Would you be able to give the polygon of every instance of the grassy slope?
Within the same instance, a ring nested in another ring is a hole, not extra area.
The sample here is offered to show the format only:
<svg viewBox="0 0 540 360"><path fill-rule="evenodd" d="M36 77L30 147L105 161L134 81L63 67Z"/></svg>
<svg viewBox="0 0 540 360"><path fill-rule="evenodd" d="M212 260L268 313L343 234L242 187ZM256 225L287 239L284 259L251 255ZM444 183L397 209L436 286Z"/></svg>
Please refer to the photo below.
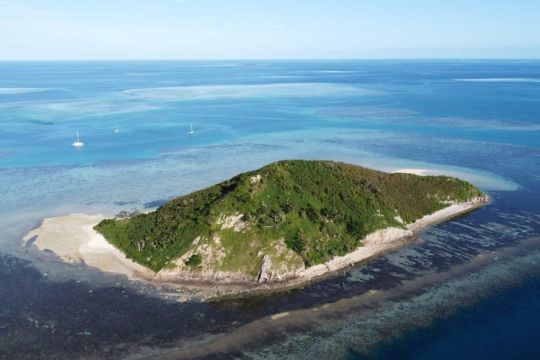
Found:
<svg viewBox="0 0 540 360"><path fill-rule="evenodd" d="M194 193L174 199L152 213L138 215L126 220L105 220L94 228L135 261L157 271L192 248L193 240L198 236L208 240L216 233L222 238L221 244L226 250L226 257L216 266L220 270L238 271L256 275L261 263L263 253L271 253L279 239L284 239L287 247L293 250L307 266L325 262L335 255L343 255L359 246L363 237L373 231L390 226L399 227L404 226L394 217L399 216L407 223L446 207L445 201L464 201L482 194L476 187L462 180L440 176L419 176L408 174L389 174L342 163L323 161L298 161L275 162L256 171L242 174L224 182ZM241 232L225 229L217 224L219 217L243 213L243 220L248 226ZM255 182L250 180L257 175L261 175L261 181Z"/></svg>

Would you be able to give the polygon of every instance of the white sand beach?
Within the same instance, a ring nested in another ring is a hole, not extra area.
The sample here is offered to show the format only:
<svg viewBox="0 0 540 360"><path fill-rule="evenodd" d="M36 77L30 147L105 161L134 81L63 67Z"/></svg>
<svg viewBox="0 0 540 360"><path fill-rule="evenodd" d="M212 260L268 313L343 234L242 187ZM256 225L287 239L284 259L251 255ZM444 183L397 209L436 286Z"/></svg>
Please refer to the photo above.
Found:
<svg viewBox="0 0 540 360"><path fill-rule="evenodd" d="M36 237L34 243L40 251L48 250L54 252L61 260L71 263L83 263L89 266L97 268L105 272L123 274L132 279L152 279L154 272L128 259L122 252L112 245L101 235L92 228L104 219L103 215L69 214L71 215L45 219L40 227L28 233L23 239L24 243Z"/></svg>

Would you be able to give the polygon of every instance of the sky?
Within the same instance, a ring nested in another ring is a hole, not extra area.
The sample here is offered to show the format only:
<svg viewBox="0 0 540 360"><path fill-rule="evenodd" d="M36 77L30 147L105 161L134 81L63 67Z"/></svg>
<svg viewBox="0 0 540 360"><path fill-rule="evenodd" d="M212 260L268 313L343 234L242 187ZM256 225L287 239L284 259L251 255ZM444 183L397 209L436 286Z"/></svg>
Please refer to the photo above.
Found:
<svg viewBox="0 0 540 360"><path fill-rule="evenodd" d="M540 58L540 0L226 0L0 0L0 60L197 59L303 59L380 58Z"/></svg>

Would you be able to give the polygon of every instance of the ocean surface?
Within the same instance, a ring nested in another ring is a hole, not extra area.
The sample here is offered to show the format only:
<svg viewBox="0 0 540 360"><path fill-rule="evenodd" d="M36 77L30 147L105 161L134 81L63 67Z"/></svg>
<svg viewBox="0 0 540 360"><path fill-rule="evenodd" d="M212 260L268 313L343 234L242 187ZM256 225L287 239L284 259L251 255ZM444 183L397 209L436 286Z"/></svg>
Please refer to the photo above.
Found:
<svg viewBox="0 0 540 360"><path fill-rule="evenodd" d="M230 61L64 62L0 62L0 352L0 359L128 358L363 359L415 359L540 358L540 346L536 340L540 331L540 60L356 61ZM155 208L163 202L279 159L335 159L388 171L419 168L434 174L447 174L469 180L487 192L493 200L489 206L423 231L412 244L298 289L206 303L177 303L171 289L155 288L80 265L63 264L52 254L22 244L21 238L45 218L79 212L112 216L123 210ZM78 131L85 146L78 151L71 146Z"/></svg>

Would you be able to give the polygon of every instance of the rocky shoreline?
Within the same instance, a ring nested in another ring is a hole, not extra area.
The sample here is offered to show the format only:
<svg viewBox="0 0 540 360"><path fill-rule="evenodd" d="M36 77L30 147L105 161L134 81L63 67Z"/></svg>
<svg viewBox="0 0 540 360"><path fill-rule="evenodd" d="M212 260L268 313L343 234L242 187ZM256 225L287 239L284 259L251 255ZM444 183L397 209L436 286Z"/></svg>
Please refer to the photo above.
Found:
<svg viewBox="0 0 540 360"><path fill-rule="evenodd" d="M156 273L130 260L119 250L105 240L106 239L92 228L103 219L102 215L71 214L66 216L45 219L41 226L27 234L23 240L42 251L48 250L53 252L62 260L71 263L83 263L103 271L126 275L131 279L144 281L173 288L178 291L177 299L181 301L194 299L205 300L217 297L237 295L253 292L262 292L280 290L304 285L321 277L376 256L407 243L414 237L415 233L424 228L485 205L490 201L486 195L461 203L454 203L432 214L425 216L402 228L389 228L378 230L366 236L361 247L343 256L335 257L326 263L304 268L294 272L281 272L272 264L268 258L264 258L259 273L255 276L234 272L223 272L203 273L174 269L164 269Z"/></svg>

